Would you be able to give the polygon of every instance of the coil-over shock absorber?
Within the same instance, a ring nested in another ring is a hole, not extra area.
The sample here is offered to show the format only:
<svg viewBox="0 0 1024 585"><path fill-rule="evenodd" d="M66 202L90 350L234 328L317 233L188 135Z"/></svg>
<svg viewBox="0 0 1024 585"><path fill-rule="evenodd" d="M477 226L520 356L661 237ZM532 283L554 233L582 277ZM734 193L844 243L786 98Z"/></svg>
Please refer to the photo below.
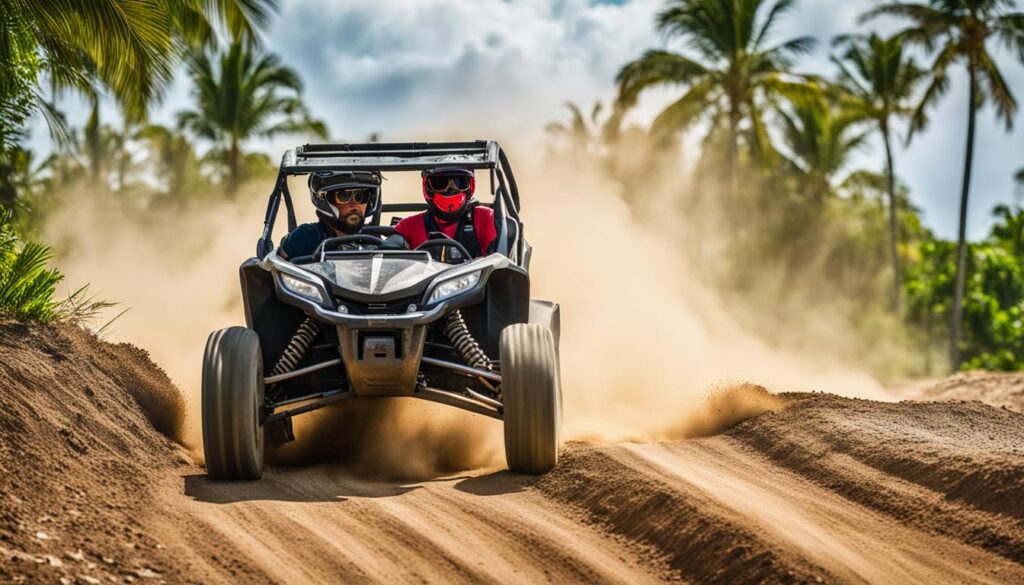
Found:
<svg viewBox="0 0 1024 585"><path fill-rule="evenodd" d="M491 372L496 372L495 364L486 354L470 332L460 310L455 310L447 316L444 329L445 333L463 362L475 368ZM486 380L481 377L478 379L500 400L502 395L500 386L494 387Z"/></svg>
<svg viewBox="0 0 1024 585"><path fill-rule="evenodd" d="M271 376L281 375L292 371L309 349L318 332L318 326L312 319L306 317L297 330L285 348L271 372Z"/></svg>
<svg viewBox="0 0 1024 585"><path fill-rule="evenodd" d="M444 332L451 342L460 358L468 365L487 371L494 371L493 364L479 344L471 334L460 310L455 310L447 316Z"/></svg>

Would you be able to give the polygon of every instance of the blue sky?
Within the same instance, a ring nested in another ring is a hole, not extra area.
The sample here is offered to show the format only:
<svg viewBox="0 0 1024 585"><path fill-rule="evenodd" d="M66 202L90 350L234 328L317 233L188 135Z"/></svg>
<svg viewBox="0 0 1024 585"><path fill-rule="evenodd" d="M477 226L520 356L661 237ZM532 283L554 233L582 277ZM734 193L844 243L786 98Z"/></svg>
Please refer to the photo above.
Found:
<svg viewBox="0 0 1024 585"><path fill-rule="evenodd" d="M541 140L545 123L566 117L565 100L586 104L612 98L617 69L649 48L665 46L653 29L653 18L665 0L627 0L608 2L589 0L382 0L371 2L339 2L332 0L283 0L282 12L267 37L267 46L298 71L306 85L306 99L315 114L327 121L333 138L357 141L376 131L386 140L418 136ZM908 149L901 144L896 153L897 174L910 186L913 202L924 210L926 224L943 237L954 237L966 130L966 80L956 74L948 95L931 114L932 124ZM1014 202L1013 172L1024 165L1024 131L1007 134L995 121L991 108L980 111L968 237L984 237L991 223L989 212L997 202ZM775 31L776 40L809 34L819 37L819 49L799 64L802 71L832 74L833 68L828 59L829 42L835 34L867 30L856 17L875 3L870 0L801 0ZM179 78L153 116L158 121L171 124L174 113L189 106L189 84ZM1024 66L1002 53L1002 69L1019 100L1024 100ZM633 119L640 124L652 118L672 93L656 91L642 100ZM874 140L859 153L852 166L881 169L882 151ZM275 157L296 138L255 144ZM85 121L84 108L70 100L66 107L75 126ZM45 131L38 122L32 146L45 146ZM894 23L882 21L875 25L884 32L894 30ZM1024 126L1024 115L1017 114L1015 127Z"/></svg>

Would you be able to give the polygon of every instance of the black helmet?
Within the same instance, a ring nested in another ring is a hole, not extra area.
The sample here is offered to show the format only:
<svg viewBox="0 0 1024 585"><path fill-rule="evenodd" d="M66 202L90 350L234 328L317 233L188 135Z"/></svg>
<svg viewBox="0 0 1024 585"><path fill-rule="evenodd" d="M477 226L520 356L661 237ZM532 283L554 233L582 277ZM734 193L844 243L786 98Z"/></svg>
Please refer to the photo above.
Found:
<svg viewBox="0 0 1024 585"><path fill-rule="evenodd" d="M372 215L376 212L380 203L381 174L377 172L365 171L318 171L310 174L308 182L311 198L319 218L333 228L347 234L358 232L362 228L362 223L354 229L346 225L338 215L338 211L329 195L338 191L354 189L367 190L367 207L364 217Z"/></svg>

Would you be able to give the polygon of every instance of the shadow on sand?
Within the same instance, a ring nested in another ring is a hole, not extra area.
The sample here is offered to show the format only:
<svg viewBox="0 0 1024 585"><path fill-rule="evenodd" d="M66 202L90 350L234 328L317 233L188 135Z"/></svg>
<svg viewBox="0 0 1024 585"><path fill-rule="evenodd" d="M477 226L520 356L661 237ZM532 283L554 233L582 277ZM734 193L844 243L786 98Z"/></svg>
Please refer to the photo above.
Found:
<svg viewBox="0 0 1024 585"><path fill-rule="evenodd" d="M314 466L299 468L271 468L266 471L263 479L255 481L213 481L204 474L183 475L185 495L202 502L220 504L266 500L293 502L342 502L350 498L396 497L423 488L425 484L455 482L454 489L477 496L492 496L521 492L527 489L536 481L535 477L500 471L478 476L449 476L415 482L379 481L357 478L347 471L327 466Z"/></svg>

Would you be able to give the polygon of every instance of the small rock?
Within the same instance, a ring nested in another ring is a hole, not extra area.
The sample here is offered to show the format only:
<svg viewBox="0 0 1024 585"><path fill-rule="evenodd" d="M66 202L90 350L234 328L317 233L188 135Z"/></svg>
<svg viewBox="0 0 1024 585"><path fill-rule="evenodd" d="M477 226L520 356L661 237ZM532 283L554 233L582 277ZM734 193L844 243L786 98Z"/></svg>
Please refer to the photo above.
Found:
<svg viewBox="0 0 1024 585"><path fill-rule="evenodd" d="M84 575L79 575L79 580L89 585L98 585L102 582L98 579L90 576Z"/></svg>
<svg viewBox="0 0 1024 585"><path fill-rule="evenodd" d="M40 531L35 533L35 537L40 540L48 540L49 538L47 534L44 532Z"/></svg>
<svg viewBox="0 0 1024 585"><path fill-rule="evenodd" d="M80 562L84 560L84 554L80 548L76 552L72 553L67 553L67 556L71 559Z"/></svg>
<svg viewBox="0 0 1024 585"><path fill-rule="evenodd" d="M101 557L103 562L109 565L113 565L117 563L116 562L113 558L105 557Z"/></svg>
<svg viewBox="0 0 1024 585"><path fill-rule="evenodd" d="M71 579L66 577L61 577L58 582L62 585L72 585L72 582L73 583Z"/></svg>
<svg viewBox="0 0 1024 585"><path fill-rule="evenodd" d="M48 564L53 567L59 567L63 566L63 562L58 558L52 555L46 555L45 557Z"/></svg>
<svg viewBox="0 0 1024 585"><path fill-rule="evenodd" d="M155 572L148 568L143 568L135 571L135 573L138 577L147 579L152 578L160 578L161 576L160 574Z"/></svg>

